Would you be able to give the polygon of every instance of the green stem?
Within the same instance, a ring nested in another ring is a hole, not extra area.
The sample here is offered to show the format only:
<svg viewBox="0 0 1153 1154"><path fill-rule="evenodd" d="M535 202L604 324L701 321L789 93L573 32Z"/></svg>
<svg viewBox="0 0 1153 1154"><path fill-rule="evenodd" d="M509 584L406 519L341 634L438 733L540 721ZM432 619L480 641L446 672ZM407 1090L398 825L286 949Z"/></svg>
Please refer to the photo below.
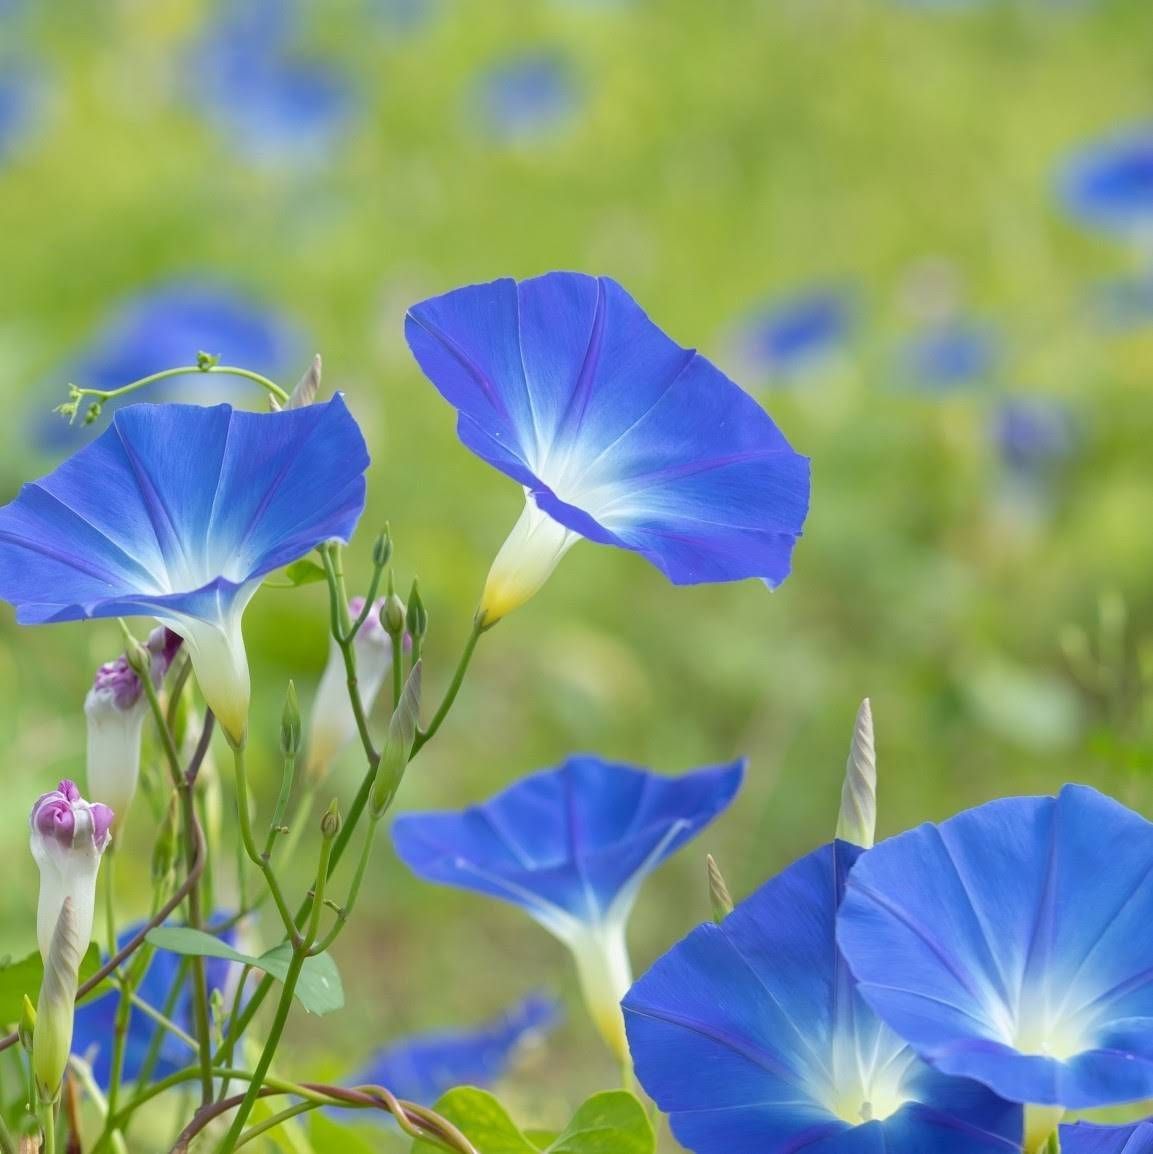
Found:
<svg viewBox="0 0 1153 1154"><path fill-rule="evenodd" d="M188 774L184 771L173 733L169 725L150 671L146 668L139 678L148 699L161 739L181 808L186 870L190 875L196 867L197 847L194 831L197 821L193 791L196 769ZM200 1056L202 1101L205 1105L213 1099L212 1052L206 971L204 957L192 958L194 1016ZM198 880L190 887L187 897L187 922L191 928L199 930L203 925L200 885ZM215 722L210 713L206 718L200 745L206 749ZM139 646L121 621L131 645Z"/></svg>
<svg viewBox="0 0 1153 1154"><path fill-rule="evenodd" d="M337 913L335 922L324 939L312 947L310 952L315 955L324 952L329 949L350 917L358 898L375 843L378 819L372 819L363 841L361 852L345 903ZM318 908L314 902L314 911Z"/></svg>
<svg viewBox="0 0 1153 1154"><path fill-rule="evenodd" d="M13 1135L2 1115L0 1115L0 1154L17 1154L17 1149Z"/></svg>
<svg viewBox="0 0 1153 1154"><path fill-rule="evenodd" d="M56 1154L55 1113L55 1105L51 1103L40 1103L40 1118L43 1135L43 1143L41 1154Z"/></svg>
<svg viewBox="0 0 1153 1154"><path fill-rule="evenodd" d="M487 628L477 620L474 624L445 696L427 728L418 732L413 744L412 757L434 736L450 712L462 686L480 638Z"/></svg>
<svg viewBox="0 0 1153 1154"><path fill-rule="evenodd" d="M283 987L269 1034L243 1100L237 1109L228 1132L218 1150L218 1154L233 1154L246 1122L260 1095L263 1084L286 1027L294 996L297 983L308 955L306 950L296 948L283 982Z"/></svg>
<svg viewBox="0 0 1153 1154"><path fill-rule="evenodd" d="M290 911L278 879L271 865L269 852L261 853L256 846L249 809L249 800L244 748L242 744L233 744L238 816L243 847L249 858L260 870L276 905L287 934L294 945L300 941L296 923Z"/></svg>
<svg viewBox="0 0 1153 1154"><path fill-rule="evenodd" d="M106 390L70 385L70 403L90 398L102 403L124 396L154 383L180 376L199 374L212 374L233 376L256 383L282 403L290 400L290 395L279 386L259 373L236 366L213 365L205 366L193 365L173 368L154 373L117 388Z"/></svg>

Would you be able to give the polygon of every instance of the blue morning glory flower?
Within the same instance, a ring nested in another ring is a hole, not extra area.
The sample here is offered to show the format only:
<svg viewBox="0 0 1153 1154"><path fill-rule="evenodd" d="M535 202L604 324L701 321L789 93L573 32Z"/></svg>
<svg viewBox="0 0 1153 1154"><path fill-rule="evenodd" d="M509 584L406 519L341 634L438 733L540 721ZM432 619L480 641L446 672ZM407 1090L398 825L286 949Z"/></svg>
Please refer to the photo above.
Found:
<svg viewBox="0 0 1153 1154"><path fill-rule="evenodd" d="M209 121L245 155L255 161L299 165L323 156L345 135L359 108L351 78L332 63L302 56L297 49L302 35L300 6L295 3L270 3L266 0L250 0L234 7L228 6L210 26L195 53L195 98Z"/></svg>
<svg viewBox="0 0 1153 1154"><path fill-rule="evenodd" d="M654 965L624 997L625 1022L636 1072L642 1086L666 1114L678 1142L695 1154L795 1154L1011 1154L1022 1149L1022 1108L1001 1101L978 1083L943 1076L926 1064L869 1010L856 991L835 943L835 917L846 874L859 856L872 854L839 841L806 856L741 903L722 923L701 925Z"/></svg>
<svg viewBox="0 0 1153 1154"><path fill-rule="evenodd" d="M488 1088L504 1077L520 1049L552 1028L559 1018L560 1008L554 999L534 994L493 1020L473 1028L425 1034L403 1040L380 1051L363 1071L353 1079L353 1084L383 1086L399 1098L432 1107L447 1090L464 1085Z"/></svg>
<svg viewBox="0 0 1153 1154"><path fill-rule="evenodd" d="M1053 398L1033 395L1004 398L996 408L993 419L994 439L1003 463L1012 474L1027 479L1037 477L1069 457L1075 446L1075 427L1072 414L1068 406Z"/></svg>
<svg viewBox="0 0 1153 1154"><path fill-rule="evenodd" d="M241 627L242 614L264 577L330 539L348 540L363 508L368 454L359 428L339 395L327 403L279 413L246 413L227 406L133 405L120 410L104 433L41 480L25 485L14 501L0 509L0 598L16 606L19 623L36 624L104 617L151 615L185 639L204 696L233 742L244 740L251 687Z"/></svg>
<svg viewBox="0 0 1153 1154"><path fill-rule="evenodd" d="M775 303L749 318L737 337L743 359L772 379L785 380L795 377L843 346L850 337L853 324L853 308L848 294L835 288L814 291L791 300Z"/></svg>
<svg viewBox="0 0 1153 1154"><path fill-rule="evenodd" d="M72 1047L72 1052L90 1063L97 1084L106 1090L110 1081L113 1037L119 998L117 991L111 991L79 1006L76 1011ZM164 1011L181 966L182 957L164 950L156 950L136 991L143 1000L155 1008ZM160 1026L136 1007L131 1010L125 1042L123 1076L127 1082L139 1078ZM165 1030L152 1076L158 1080L186 1066L192 1056L183 1043ZM187 1033L194 1033L191 987L187 979L167 1016ZM226 993L237 968L227 961L209 958L205 960L205 975L209 990L217 989ZM140 931L144 923L138 923L127 928L119 937L118 946L122 947ZM234 945L236 934L230 930L223 939Z"/></svg>
<svg viewBox="0 0 1153 1154"><path fill-rule="evenodd" d="M997 338L985 324L956 318L928 323L905 343L900 355L900 376L911 385L930 391L944 392L979 385L986 382L996 370L999 353Z"/></svg>
<svg viewBox="0 0 1153 1154"><path fill-rule="evenodd" d="M1061 1154L1153 1154L1153 1122L1146 1121L1129 1125L1115 1126L1097 1125L1086 1123L1062 1126L1060 1132L1060 1144Z"/></svg>
<svg viewBox="0 0 1153 1154"><path fill-rule="evenodd" d="M670 778L588 756L577 756L558 767L530 775L487 802L459 812L403 815L393 825L393 839L398 855L420 878L479 892L520 906L573 951L587 1004L605 1039L622 1055L625 1049L618 1002L631 982L625 927L644 878L728 808L743 778L743 761Z"/></svg>
<svg viewBox="0 0 1153 1154"><path fill-rule="evenodd" d="M1147 234L1153 227L1153 125L1143 125L1123 132L1085 149L1068 164L1061 178L1060 187L1065 204L1074 215L1089 226L1125 234Z"/></svg>
<svg viewBox="0 0 1153 1154"><path fill-rule="evenodd" d="M525 144L549 138L573 119L580 105L581 90L569 57L555 51L543 50L529 52L500 61L477 79L469 96L469 113L479 117L482 128L490 137L506 143Z"/></svg>
<svg viewBox="0 0 1153 1154"><path fill-rule="evenodd" d="M526 487L526 510L495 561L481 602L480 617L489 625L530 598L542 585L566 551L581 537L639 552L679 585L759 577L775 586L784 579L808 509L809 467L756 402L700 355L675 344L656 327L620 285L610 279L558 272L519 283L509 279L463 288L413 306L406 319L406 339L425 373L458 412L458 435L468 448Z"/></svg>
<svg viewBox="0 0 1153 1154"><path fill-rule="evenodd" d="M976 1079L1011 1101L1080 1109L1153 1097L1153 945L1147 930L1153 915L1153 824L1089 787L1066 786L1059 796L997 800L937 825L928 824L878 845L853 871L839 919L839 941L866 1000L884 1020L941 1072Z"/></svg>

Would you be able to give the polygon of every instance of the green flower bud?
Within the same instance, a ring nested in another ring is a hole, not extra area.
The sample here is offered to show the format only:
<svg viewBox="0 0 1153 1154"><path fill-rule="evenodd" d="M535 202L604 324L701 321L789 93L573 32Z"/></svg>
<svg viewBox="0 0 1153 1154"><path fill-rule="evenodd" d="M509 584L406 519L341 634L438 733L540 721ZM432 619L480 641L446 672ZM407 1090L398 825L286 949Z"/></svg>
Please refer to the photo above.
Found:
<svg viewBox="0 0 1153 1154"><path fill-rule="evenodd" d="M26 993L23 997L21 1016L18 1025L18 1034L21 1046L27 1053L31 1055L37 1017L36 1009Z"/></svg>
<svg viewBox="0 0 1153 1154"><path fill-rule="evenodd" d="M338 800L333 799L321 820L321 832L323 837L328 840L336 839L343 823Z"/></svg>
<svg viewBox="0 0 1153 1154"><path fill-rule="evenodd" d="M734 903L724 877L711 853L707 858L707 869L710 899L714 920L719 925L734 910Z"/></svg>
<svg viewBox="0 0 1153 1154"><path fill-rule="evenodd" d="M286 758L295 758L301 749L302 739L302 723L298 697L294 682L290 680L289 682L282 714L281 727L281 750Z"/></svg>
<svg viewBox="0 0 1153 1154"><path fill-rule="evenodd" d="M406 622L406 608L403 602L393 591L385 598L381 613L381 622L386 631L394 640L403 634Z"/></svg>
<svg viewBox="0 0 1153 1154"><path fill-rule="evenodd" d="M426 635L428 627L428 614L420 594L417 580L414 579L411 589L406 618L407 631L412 637L414 641L419 641Z"/></svg>
<svg viewBox="0 0 1153 1154"><path fill-rule="evenodd" d="M393 553L393 544L389 529L386 525L384 532L380 534L373 546L373 564L378 570L382 570L388 565Z"/></svg>
<svg viewBox="0 0 1153 1154"><path fill-rule="evenodd" d="M83 949L71 897L64 900L51 941L40 991L33 1042L32 1067L41 1101L54 1102L58 1097L66 1069L72 1042L76 992Z"/></svg>

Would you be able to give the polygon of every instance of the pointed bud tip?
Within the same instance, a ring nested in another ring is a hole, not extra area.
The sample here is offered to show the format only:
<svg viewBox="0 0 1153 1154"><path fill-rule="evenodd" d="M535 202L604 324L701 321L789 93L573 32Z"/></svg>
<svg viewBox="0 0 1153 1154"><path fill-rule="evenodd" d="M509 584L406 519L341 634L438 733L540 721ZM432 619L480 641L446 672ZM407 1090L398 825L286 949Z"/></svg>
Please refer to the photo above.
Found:
<svg viewBox="0 0 1153 1154"><path fill-rule="evenodd" d="M707 871L710 899L714 920L718 924L724 921L734 908L734 903L723 875L714 857L710 853L706 858Z"/></svg>

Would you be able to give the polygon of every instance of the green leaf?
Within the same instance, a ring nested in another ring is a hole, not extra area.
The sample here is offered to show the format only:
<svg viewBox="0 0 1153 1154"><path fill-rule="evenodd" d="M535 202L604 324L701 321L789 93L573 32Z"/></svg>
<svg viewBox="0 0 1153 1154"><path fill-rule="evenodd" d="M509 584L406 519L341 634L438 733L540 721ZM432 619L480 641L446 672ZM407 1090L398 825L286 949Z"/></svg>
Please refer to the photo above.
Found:
<svg viewBox="0 0 1153 1154"><path fill-rule="evenodd" d="M611 1091L595 1095L579 1108L566 1128L557 1136L538 1131L521 1132L494 1095L474 1088L458 1088L447 1093L436 1106L436 1112L455 1124L482 1154L656 1154L656 1138L644 1107L636 1097L624 1091ZM414 1144L412 1154L432 1154L437 1149L432 1144L421 1141Z"/></svg>
<svg viewBox="0 0 1153 1154"><path fill-rule="evenodd" d="M442 1097L435 1108L436 1112L454 1124L466 1135L481 1154L540 1154L540 1148L525 1137L496 1097L486 1091L470 1087L462 1087L450 1091ZM442 1148L426 1141L416 1141L411 1154L443 1154Z"/></svg>
<svg viewBox="0 0 1153 1154"><path fill-rule="evenodd" d="M241 953L210 934L187 927L161 927L150 931L147 940L155 946L181 955L214 957L252 966L283 982L292 960L292 948L289 942L284 942L258 957ZM307 1012L323 1015L342 1008L344 1004L344 994L339 972L333 959L325 952L306 960L296 986L295 996Z"/></svg>
<svg viewBox="0 0 1153 1154"><path fill-rule="evenodd" d="M43 975L43 962L39 952L34 952L18 960L7 958L0 960L0 1023L12 1027L20 1021L24 994L36 1004ZM79 983L85 982L101 967L99 948L93 942L82 960L79 972ZM103 985L87 997L90 999L105 991Z"/></svg>
<svg viewBox="0 0 1153 1154"><path fill-rule="evenodd" d="M265 587L287 589L326 581L326 573L322 566L306 557L291 564L267 578L264 583Z"/></svg>
<svg viewBox="0 0 1153 1154"><path fill-rule="evenodd" d="M314 1154L381 1154L380 1147L369 1142L366 1137L351 1126L334 1120L317 1111L312 1116L309 1128L309 1140ZM348 1118L360 1116L364 1124L372 1120L376 1122L374 1138L379 1139L380 1122L386 1115L372 1111L348 1112Z"/></svg>
<svg viewBox="0 0 1153 1154"><path fill-rule="evenodd" d="M634 1095L623 1090L596 1094L581 1106L560 1136L547 1148L548 1154L654 1154L656 1146L655 1134L644 1107Z"/></svg>

